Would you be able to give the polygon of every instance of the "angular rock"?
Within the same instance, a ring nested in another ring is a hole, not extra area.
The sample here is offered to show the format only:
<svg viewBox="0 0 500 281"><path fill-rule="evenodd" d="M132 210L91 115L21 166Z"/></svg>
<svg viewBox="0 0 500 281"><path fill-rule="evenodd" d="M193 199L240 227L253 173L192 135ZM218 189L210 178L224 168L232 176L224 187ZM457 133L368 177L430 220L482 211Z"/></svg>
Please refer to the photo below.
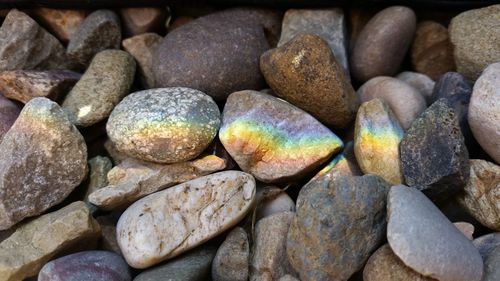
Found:
<svg viewBox="0 0 500 281"><path fill-rule="evenodd" d="M354 119L358 104L356 95L341 66L336 59L326 41L317 35L309 33L301 33L280 47L266 52L261 56L260 63L262 74L277 96L286 100L309 113L325 124L337 128L344 128Z"/></svg>
<svg viewBox="0 0 500 281"><path fill-rule="evenodd" d="M113 110L108 120L106 128L109 137L118 150L128 155L142 160L163 163L176 163L194 159L210 144L215 137L220 124L220 113L217 105L211 97L198 90L180 87L172 87L146 90L133 93L124 98Z"/></svg>
<svg viewBox="0 0 500 281"><path fill-rule="evenodd" d="M352 141L346 143L342 152L338 154L322 169L310 180L313 181L319 177L328 175L330 176L338 172L345 173L352 176L362 176L363 173L357 163L354 151L354 146Z"/></svg>
<svg viewBox="0 0 500 281"><path fill-rule="evenodd" d="M43 265L53 257L73 246L97 239L100 233L99 226L90 214L86 206L82 201L77 201L57 211L43 215L21 226L8 238L0 243L0 280L7 281L23 280L24 278L36 275Z"/></svg>
<svg viewBox="0 0 500 281"><path fill-rule="evenodd" d="M229 96L224 108L222 125L219 134L219 138L226 149L242 170L250 173L262 182L273 182L290 180L299 178L317 167L342 148L342 141L327 128L305 112L282 100L259 92L249 90L234 93Z"/></svg>
<svg viewBox="0 0 500 281"><path fill-rule="evenodd" d="M120 14L122 19L125 32L128 36L133 36L149 32L161 31L161 30L165 23L168 15L166 7L135 7L129 8L120 9Z"/></svg>
<svg viewBox="0 0 500 281"><path fill-rule="evenodd" d="M108 180L107 175L109 171L113 168L113 164L109 158L104 156L97 156L92 158L88 160L89 172L88 183L84 198L84 202L89 202L88 198L90 194L98 190L107 186L108 184Z"/></svg>
<svg viewBox="0 0 500 281"><path fill-rule="evenodd" d="M62 42L67 43L87 16L88 12L84 10L60 9L56 9L41 7L32 10L37 20L43 25Z"/></svg>
<svg viewBox="0 0 500 281"><path fill-rule="evenodd" d="M152 68L153 66L153 55L160 43L163 38L159 35L155 33L145 33L143 34L134 36L126 39L122 41L123 48L133 56L137 62L138 65L142 83L145 88L155 88L155 82Z"/></svg>
<svg viewBox="0 0 500 281"><path fill-rule="evenodd" d="M212 279L215 281L247 281L248 279L250 253L248 236L245 230L240 227L235 227L226 237L226 238L219 248L212 263Z"/></svg>
<svg viewBox="0 0 500 281"><path fill-rule="evenodd" d="M196 179L150 195L132 204L122 215L117 225L117 237L119 245L128 264L136 268L145 268L176 256L209 240L238 223L249 211L255 200L255 181L251 175L237 171L225 171Z"/></svg>
<svg viewBox="0 0 500 281"><path fill-rule="evenodd" d="M257 207L256 221L274 214L284 212L295 212L295 203L285 191L277 187L269 186L257 189L256 197Z"/></svg>
<svg viewBox="0 0 500 281"><path fill-rule="evenodd" d="M426 75L421 73L408 71L403 71L395 77L400 80L417 89L424 97L427 103L427 104L431 104L431 101L435 83L430 77Z"/></svg>
<svg viewBox="0 0 500 281"><path fill-rule="evenodd" d="M86 175L87 166L87 149L83 137L69 121L61 108L55 103L45 98L35 98L26 104L13 126L5 135L0 145L0 210L0 230L8 228L25 218L41 214L49 208L59 203L71 193L75 187L79 185Z"/></svg>
<svg viewBox="0 0 500 281"><path fill-rule="evenodd" d="M496 232L498 233L493 233L476 238L473 242L474 246L478 249L483 259L484 265L484 271L482 281L495 281L500 279L500 267L498 266L500 263L500 233Z"/></svg>
<svg viewBox="0 0 500 281"><path fill-rule="evenodd" d="M3 137L14 123L18 116L21 110L20 109L16 104L11 101L0 94L0 144L3 138Z"/></svg>

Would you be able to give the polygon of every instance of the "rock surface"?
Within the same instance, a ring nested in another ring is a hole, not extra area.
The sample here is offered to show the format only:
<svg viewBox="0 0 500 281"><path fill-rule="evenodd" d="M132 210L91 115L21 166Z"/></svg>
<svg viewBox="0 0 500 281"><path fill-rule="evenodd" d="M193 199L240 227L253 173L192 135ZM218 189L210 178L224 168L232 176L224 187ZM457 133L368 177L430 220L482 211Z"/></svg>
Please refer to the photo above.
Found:
<svg viewBox="0 0 500 281"><path fill-rule="evenodd" d="M484 270L483 277L481 281L495 281L500 279L500 268L498 265L500 262L500 233L496 232L498 233L493 233L476 238L473 243L479 251L483 259L484 263Z"/></svg>
<svg viewBox="0 0 500 281"><path fill-rule="evenodd" d="M21 110L19 108L16 104L11 101L0 94L0 144L3 138L3 137L14 123L18 116Z"/></svg>
<svg viewBox="0 0 500 281"><path fill-rule="evenodd" d="M163 7L135 7L131 8L125 8L120 10L120 14L122 19L125 32L128 35L133 36L149 32L160 31L164 25L167 20L167 8Z"/></svg>
<svg viewBox="0 0 500 281"><path fill-rule="evenodd" d="M465 236L470 240L473 240L474 228L475 227L471 224L466 222L456 222L452 224Z"/></svg>
<svg viewBox="0 0 500 281"><path fill-rule="evenodd" d="M219 248L212 263L212 277L213 281L247 281L249 274L250 251L249 246L248 236L245 230L240 227L235 227L226 237L226 238Z"/></svg>
<svg viewBox="0 0 500 281"><path fill-rule="evenodd" d="M427 103L427 104L431 104L431 101L435 83L430 77L424 74L416 72L408 71L403 71L395 77L400 80L417 89L424 97Z"/></svg>
<svg viewBox="0 0 500 281"><path fill-rule="evenodd" d="M351 142L346 143L343 151L336 156L323 168L310 180L312 181L319 177L329 175L327 176L331 176L338 172L345 173L352 176L362 176L363 173L357 163L354 151L354 146L352 140Z"/></svg>
<svg viewBox="0 0 500 281"><path fill-rule="evenodd" d="M109 158L104 156L97 156L88 160L89 172L88 182L87 189L85 193L84 200L85 202L89 202L88 198L90 194L98 190L107 186L108 184L108 180L107 175L109 171L113 168L113 164Z"/></svg>
<svg viewBox="0 0 500 281"><path fill-rule="evenodd" d="M96 218L99 224L101 229L101 233L100 248L106 250L114 252L122 256L121 250L120 250L116 236L116 225L120 215L121 215L121 212L113 212L105 216L100 216Z"/></svg>
<svg viewBox="0 0 500 281"><path fill-rule="evenodd" d="M125 39L122 43L124 49L128 52L134 57L137 62L139 71L141 76L141 80L143 85L146 89L155 87L155 83L153 71L152 69L153 65L153 55L157 48L160 44L163 37L155 33L145 33L140 35L139 35Z"/></svg>
<svg viewBox="0 0 500 281"><path fill-rule="evenodd" d="M88 12L84 10L62 9L55 9L43 7L35 8L33 12L38 22L39 22L43 25L62 42L67 43L87 16Z"/></svg>
<svg viewBox="0 0 500 281"><path fill-rule="evenodd" d="M263 218L277 213L286 212L295 212L295 203L285 191L277 187L269 186L257 189L256 197L257 207L256 222Z"/></svg>

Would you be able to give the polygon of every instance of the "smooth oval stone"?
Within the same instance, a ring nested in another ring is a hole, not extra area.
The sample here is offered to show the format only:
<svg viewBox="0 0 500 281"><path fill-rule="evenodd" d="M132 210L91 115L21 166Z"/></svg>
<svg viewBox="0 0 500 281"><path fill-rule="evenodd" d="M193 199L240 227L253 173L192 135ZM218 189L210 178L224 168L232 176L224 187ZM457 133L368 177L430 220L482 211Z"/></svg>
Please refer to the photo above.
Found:
<svg viewBox="0 0 500 281"><path fill-rule="evenodd" d="M127 35L133 36L150 32L160 32L166 21L168 16L167 7L133 7L131 8L126 8L120 9L120 14L123 21L124 29Z"/></svg>
<svg viewBox="0 0 500 281"><path fill-rule="evenodd" d="M250 173L262 182L271 182L284 181L300 177L317 167L342 148L342 141L328 129L307 113L282 100L259 92L249 90L232 93L228 98L224 108L222 125L219 134L219 138L226 149L242 170Z"/></svg>
<svg viewBox="0 0 500 281"><path fill-rule="evenodd" d="M483 270L483 264L480 254L470 241L465 237L427 197L416 188L399 185L391 188L389 193L387 206L388 214L387 238L392 250L406 265L422 275L445 281L480 281Z"/></svg>
<svg viewBox="0 0 500 281"><path fill-rule="evenodd" d="M375 98L379 98L385 101L390 107L404 129L408 129L413 121L426 109L426 103L424 97L414 88L402 81L395 78L382 76L384 77L376 77L366 82L358 89L357 94L361 102L365 102Z"/></svg>
<svg viewBox="0 0 500 281"><path fill-rule="evenodd" d="M141 77L141 81L143 86L147 89L152 88L155 86L153 70L152 71L153 63L153 55L157 48L160 44L163 38L159 35L155 33L145 33L143 34L134 36L123 40L122 44L124 49L128 52L136 59L139 70Z"/></svg>
<svg viewBox="0 0 500 281"><path fill-rule="evenodd" d="M79 185L86 175L87 169L87 147L81 134L71 123L61 108L55 103L45 98L35 98L26 104L12 127L5 135L0 145L0 210L0 230L8 228L25 218L41 214L46 210L59 203L71 193L75 187Z"/></svg>
<svg viewBox="0 0 500 281"><path fill-rule="evenodd" d="M38 281L78 281L97 280L120 281L131 281L132 279L127 265L121 256L112 252L102 251L84 251L59 258L51 261L44 265L38 276Z"/></svg>
<svg viewBox="0 0 500 281"><path fill-rule="evenodd" d="M483 70L490 64L500 61L500 48L498 48L500 40L500 30L498 27L498 23L500 16L500 5L493 5L491 6L467 11L463 12L452 19L448 29L449 31L451 43L453 44L455 62L457 67L457 71L469 79L473 80L477 79Z"/></svg>
<svg viewBox="0 0 500 281"><path fill-rule="evenodd" d="M402 184L403 178L400 160L399 145L404 135L404 131L389 107L383 100L377 98L362 104L359 108L355 124L354 149L357 161L362 171L366 174L374 174L379 176L391 184Z"/></svg>
<svg viewBox="0 0 500 281"><path fill-rule="evenodd" d="M488 66L483 73L475 83L469 105L468 118L470 128L475 138L481 146L494 160L498 164L500 164L500 77L500 62Z"/></svg>
<svg viewBox="0 0 500 281"><path fill-rule="evenodd" d="M285 191L277 187L267 186L268 187L258 188L256 193L257 209L256 219L257 221L265 217L270 216L277 213L286 212L295 212L295 203Z"/></svg>
<svg viewBox="0 0 500 281"><path fill-rule="evenodd" d="M408 71L403 71L395 77L400 80L417 89L424 97L427 103L428 104L432 104L431 99L434 89L435 83L430 77L426 75L421 73Z"/></svg>
<svg viewBox="0 0 500 281"><path fill-rule="evenodd" d="M14 103L0 94L0 144L3 138L3 137L14 123L21 111L19 107Z"/></svg>
<svg viewBox="0 0 500 281"><path fill-rule="evenodd" d="M409 8L401 6L393 6L385 9L376 14L365 26L357 38L351 57L351 71L353 75L358 81L363 82L377 76L391 76L396 74L412 41L416 26L416 17L414 12Z"/></svg>
<svg viewBox="0 0 500 281"><path fill-rule="evenodd" d="M132 204L121 216L117 225L117 239L121 250L128 264L136 268L145 268L176 256L209 240L238 223L249 211L255 200L255 180L251 175L237 171L224 171L190 181L150 195Z"/></svg>
<svg viewBox="0 0 500 281"><path fill-rule="evenodd" d="M163 163L173 163L187 161L195 158L208 146L215 137L220 124L220 113L218 107L211 97L198 90L179 87L146 90L133 93L124 98L113 110L108 120L106 128L109 137L118 150L128 155L142 160Z"/></svg>
<svg viewBox="0 0 500 281"><path fill-rule="evenodd" d="M219 248L212 263L212 279L215 281L248 281L248 277L250 256L250 252L248 236L245 230L240 227L235 227L226 237L226 238Z"/></svg>
<svg viewBox="0 0 500 281"><path fill-rule="evenodd" d="M357 97L341 66L336 59L326 41L317 35L309 33L301 33L280 47L266 52L261 56L260 63L261 70L268 84L278 96L308 112L326 125L341 128L347 127L354 118L358 106Z"/></svg>
<svg viewBox="0 0 500 281"><path fill-rule="evenodd" d="M67 112L69 118L75 125L87 127L97 123L107 118L113 109L129 91L134 79L136 64L134 58L126 52L119 50L105 50L97 54L93 59L86 71L81 78L71 90L62 104L63 109Z"/></svg>

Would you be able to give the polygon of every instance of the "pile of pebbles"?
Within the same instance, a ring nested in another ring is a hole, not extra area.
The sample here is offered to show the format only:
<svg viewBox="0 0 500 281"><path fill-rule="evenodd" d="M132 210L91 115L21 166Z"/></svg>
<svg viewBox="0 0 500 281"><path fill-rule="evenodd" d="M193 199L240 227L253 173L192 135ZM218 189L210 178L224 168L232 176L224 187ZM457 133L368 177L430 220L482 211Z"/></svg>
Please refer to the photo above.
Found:
<svg viewBox="0 0 500 281"><path fill-rule="evenodd" d="M371 10L352 8L290 9L188 7L184 6L88 10L60 10L48 8L2 10L0 33L0 280L78 281L89 280L139 281L354 280L376 281L399 280L485 281L500 280L500 4L466 11L434 13L434 17L418 15L410 7L394 6Z"/></svg>

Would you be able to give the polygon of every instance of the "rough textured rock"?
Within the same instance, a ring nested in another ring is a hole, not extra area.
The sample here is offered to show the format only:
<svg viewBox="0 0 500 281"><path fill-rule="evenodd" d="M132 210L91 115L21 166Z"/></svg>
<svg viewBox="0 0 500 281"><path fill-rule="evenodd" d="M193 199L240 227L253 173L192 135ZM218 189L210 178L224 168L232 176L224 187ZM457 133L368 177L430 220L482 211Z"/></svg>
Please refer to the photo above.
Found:
<svg viewBox="0 0 500 281"><path fill-rule="evenodd" d="M422 191L434 199L444 199L463 189L469 178L469 158L462 134L461 134L457 117L454 111L444 99L440 99L431 105L412 125L408 130L400 145L400 149L402 168L405 180L408 185L415 187Z"/></svg>
<svg viewBox="0 0 500 281"><path fill-rule="evenodd" d="M219 248L212 263L212 279L215 281L248 281L249 272L249 267L250 253L248 236L245 230L240 227L235 227L226 237L226 238Z"/></svg>
<svg viewBox="0 0 500 281"><path fill-rule="evenodd" d="M89 172L88 183L84 198L84 202L89 202L88 198L90 194L98 190L107 186L108 182L107 174L113 167L111 160L107 157L97 156L92 158L88 160Z"/></svg>
<svg viewBox="0 0 500 281"><path fill-rule="evenodd" d="M76 31L80 25L84 20L88 13L87 11L83 10L59 9L55 9L42 7L38 7L32 11L38 22L39 22L44 26L62 42L67 43Z"/></svg>
<svg viewBox="0 0 500 281"><path fill-rule="evenodd" d="M261 56L260 63L262 74L277 96L286 100L309 113L325 124L337 128L344 128L354 119L358 104L356 95L341 66L337 61L327 42L317 35L309 33L304 33L298 35L280 47L266 52Z"/></svg>
<svg viewBox="0 0 500 281"><path fill-rule="evenodd" d="M453 55L453 49L450 42L447 28L438 22L430 21L422 21L417 26L416 31L411 50L411 58L414 69L419 72L429 76L434 80L436 80L442 75L447 72L456 70Z"/></svg>
<svg viewBox="0 0 500 281"><path fill-rule="evenodd" d="M395 77L400 80L417 89L424 97L427 103L427 104L431 104L432 96L435 84L435 83L430 77L426 75L421 73L408 71L403 71Z"/></svg>
<svg viewBox="0 0 500 281"><path fill-rule="evenodd" d="M403 181L400 158L399 145L404 135L403 129L389 107L383 100L376 98L362 104L359 108L355 124L354 149L357 161L362 171L366 174L374 174L379 176L391 184L401 184Z"/></svg>
<svg viewBox="0 0 500 281"><path fill-rule="evenodd" d="M498 266L500 263L500 233L490 233L492 234L485 235L475 239L473 243L479 251L483 259L484 265L484 271L482 281L491 281L500 280L500 267Z"/></svg>
<svg viewBox="0 0 500 281"><path fill-rule="evenodd" d="M20 112L20 110L18 106L2 95L0 93L0 144L3 138L3 137L14 123L18 116Z"/></svg>
<svg viewBox="0 0 500 281"><path fill-rule="evenodd" d="M173 163L191 160L198 156L212 141L215 137L220 124L220 113L218 107L211 97L195 89L178 87L168 88L152 89L133 93L124 98L113 110L108 120L106 128L108 135L118 150L128 155L142 160L163 163Z"/></svg>
<svg viewBox="0 0 500 281"><path fill-rule="evenodd" d="M362 176L363 173L357 163L354 151L354 146L352 141L346 143L343 151L336 156L322 169L310 180L312 181L322 176L328 175L332 175L338 172L345 173L352 176Z"/></svg>
<svg viewBox="0 0 500 281"><path fill-rule="evenodd" d="M286 102L265 94L254 91L242 91L234 93L229 96L224 108L222 125L219 134L219 138L226 149L242 170L251 173L259 180L265 182L283 181L295 178L299 178L320 165L336 152L342 148L342 142L337 136L307 113Z"/></svg>
<svg viewBox="0 0 500 281"><path fill-rule="evenodd" d="M66 95L80 78L81 74L67 70L52 70L46 71L24 70L16 70L14 71L8 71L0 72L0 92L4 94L5 97L25 103L36 97L45 97L55 101L58 101L60 97Z"/></svg>
<svg viewBox="0 0 500 281"><path fill-rule="evenodd" d="M440 211L426 196L415 188L399 185L391 188L389 193L387 206L388 214L387 238L392 250L405 264L420 274L444 281L477 281L481 280L483 265L481 257L473 245Z"/></svg>
<svg viewBox="0 0 500 281"><path fill-rule="evenodd" d="M471 130L475 138L484 150L494 159L497 164L500 164L500 76L500 62L488 66L479 79L475 83L470 101L468 115L468 119Z"/></svg>
<svg viewBox="0 0 500 281"><path fill-rule="evenodd" d="M498 27L498 22L500 18L500 5L493 5L491 6L463 12L452 19L448 29L449 31L451 43L453 44L455 62L457 67L457 71L467 77L468 79L475 80L487 66L500 60L500 48L496 47L500 44L500 30Z"/></svg>
<svg viewBox="0 0 500 281"><path fill-rule="evenodd" d="M120 281L132 281L128 266L122 257L112 252L102 251L83 251L53 260L44 265L38 276L38 281L78 281L97 280Z"/></svg>
<svg viewBox="0 0 500 281"><path fill-rule="evenodd" d="M256 195L257 208L256 221L268 216L278 213L283 212L295 212L295 203L285 191L277 187L269 186L265 187L259 188L258 187Z"/></svg>
<svg viewBox="0 0 500 281"><path fill-rule="evenodd" d="M53 257L67 249L78 244L98 239L100 231L99 226L89 213L85 203L79 201L71 204L57 211L43 215L21 226L8 238L0 243L0 280L7 281L23 280L24 278L36 275L43 265Z"/></svg>
<svg viewBox="0 0 500 281"><path fill-rule="evenodd" d="M128 35L133 36L149 32L160 31L164 25L167 19L168 14L166 7L135 7L131 8L125 8L120 10L120 14L122 19L125 32Z"/></svg>
<svg viewBox="0 0 500 281"><path fill-rule="evenodd" d="M354 77L360 82L364 82L374 77L383 75L390 76L396 74L412 41L416 26L416 17L414 12L409 8L401 6L391 6L379 12L368 22L359 35L356 41L351 57L351 71Z"/></svg>
<svg viewBox="0 0 500 281"><path fill-rule="evenodd" d="M240 221L250 209L255 200L255 181L251 175L237 171L224 171L193 180L150 195L132 204L121 216L117 226L117 239L123 254L129 265L138 268L145 268L180 254L203 243L230 228Z"/></svg>
<svg viewBox="0 0 500 281"><path fill-rule="evenodd" d="M360 177L353 177L339 173L331 177L322 177L310 183L302 189L297 200L297 213L291 224L288 234L287 248L288 256L292 265L298 272L302 281L317 280L347 280L351 275L362 267L372 252L377 248L384 238L386 225L385 216L386 197L389 190L389 184L376 175L367 175Z"/></svg>
<svg viewBox="0 0 500 281"><path fill-rule="evenodd" d="M71 124L62 110L57 104L45 98L35 98L26 104L13 126L5 135L0 145L0 210L0 229L6 229L25 218L41 214L49 208L59 203L71 193L80 183L86 175L87 149L83 138L76 128Z"/></svg>
<svg viewBox="0 0 500 281"><path fill-rule="evenodd" d="M136 60L138 65L142 83L145 88L154 88L155 86L154 74L152 69L153 65L153 55L160 43L163 38L159 35L155 33L146 33L139 35L125 39L122 43L124 49L132 55Z"/></svg>

